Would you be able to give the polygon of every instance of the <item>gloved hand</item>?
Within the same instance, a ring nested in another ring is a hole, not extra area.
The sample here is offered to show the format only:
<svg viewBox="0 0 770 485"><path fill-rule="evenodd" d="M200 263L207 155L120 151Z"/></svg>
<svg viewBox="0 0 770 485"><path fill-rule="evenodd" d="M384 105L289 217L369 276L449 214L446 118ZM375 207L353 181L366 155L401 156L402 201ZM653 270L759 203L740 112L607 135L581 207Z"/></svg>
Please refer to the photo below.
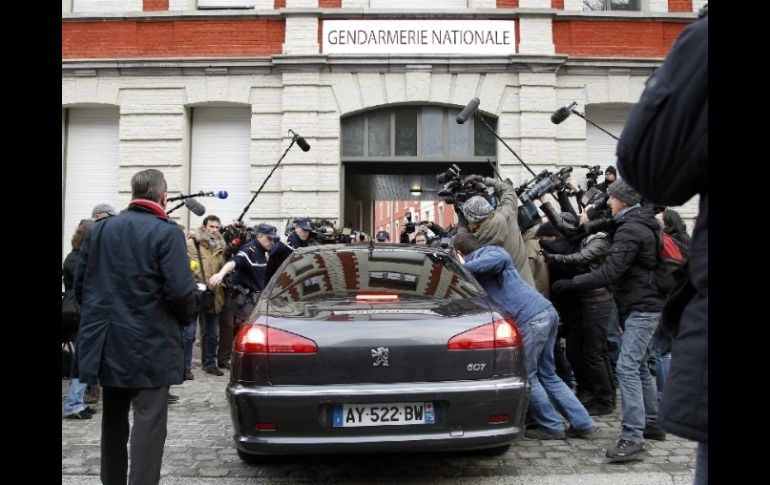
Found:
<svg viewBox="0 0 770 485"><path fill-rule="evenodd" d="M575 285L572 279L563 279L555 281L552 285L550 289L551 293L555 295L574 290Z"/></svg>

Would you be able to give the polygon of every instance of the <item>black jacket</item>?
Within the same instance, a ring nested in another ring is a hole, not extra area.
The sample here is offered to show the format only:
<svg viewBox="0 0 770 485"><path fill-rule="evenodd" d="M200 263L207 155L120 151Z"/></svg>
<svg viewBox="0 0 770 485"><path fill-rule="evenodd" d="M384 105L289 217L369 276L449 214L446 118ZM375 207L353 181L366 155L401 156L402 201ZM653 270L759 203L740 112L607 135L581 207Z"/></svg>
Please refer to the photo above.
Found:
<svg viewBox="0 0 770 485"><path fill-rule="evenodd" d="M616 228L608 254L601 266L588 273L576 276L573 280L577 291L609 286L614 295L623 321L631 311L656 312L662 309L664 299L658 288L654 272L658 258L658 247L655 231L661 231L651 206L639 206L632 208L616 221Z"/></svg>
<svg viewBox="0 0 770 485"><path fill-rule="evenodd" d="M133 205L116 216L108 218L91 227L81 248L75 274L74 287L76 298L83 305L77 343L77 375L83 382L96 383L97 379L102 386L126 388L154 388L183 383L184 364L181 330L195 315L195 285L187 254L184 233L176 223L160 217L149 209Z"/></svg>
<svg viewBox="0 0 770 485"><path fill-rule="evenodd" d="M618 144L618 167L623 177L645 197L654 203L669 205L683 204L696 194L700 195L699 213L688 256L689 280L673 292L663 313L661 327L669 329L674 335L670 373L664 388L659 411L659 421L666 430L686 438L708 443L708 15L685 28L674 44L666 60L650 80L640 100L631 111Z"/></svg>
<svg viewBox="0 0 770 485"><path fill-rule="evenodd" d="M579 249L575 252L568 254L560 254L548 255L548 260L549 264L554 266L571 268L575 274L582 274L600 268L609 251L610 245L609 237L606 233L600 232L586 237L581 241ZM594 289L586 290L579 296L586 297L609 295L606 288Z"/></svg>

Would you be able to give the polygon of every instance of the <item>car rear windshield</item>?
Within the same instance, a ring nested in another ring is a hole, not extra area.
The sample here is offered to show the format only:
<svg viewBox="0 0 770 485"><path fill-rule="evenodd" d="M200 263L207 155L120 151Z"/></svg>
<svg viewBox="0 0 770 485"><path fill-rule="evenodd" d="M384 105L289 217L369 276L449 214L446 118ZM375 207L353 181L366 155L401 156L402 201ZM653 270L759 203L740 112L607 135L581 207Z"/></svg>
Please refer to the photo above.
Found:
<svg viewBox="0 0 770 485"><path fill-rule="evenodd" d="M454 258L443 250L427 251L403 248L386 248L370 250L363 248L357 249L323 250L292 255L267 290L272 305L281 306L294 303L322 302L389 304L429 300L434 301L447 301L468 299L483 295L483 291Z"/></svg>

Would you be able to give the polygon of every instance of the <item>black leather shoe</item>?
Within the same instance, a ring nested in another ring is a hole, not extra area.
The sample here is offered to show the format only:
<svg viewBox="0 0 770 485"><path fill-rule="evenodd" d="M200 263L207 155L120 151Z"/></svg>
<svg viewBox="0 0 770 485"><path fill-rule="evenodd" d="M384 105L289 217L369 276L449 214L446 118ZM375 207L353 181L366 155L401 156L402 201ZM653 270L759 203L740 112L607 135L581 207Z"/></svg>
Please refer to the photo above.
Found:
<svg viewBox="0 0 770 485"><path fill-rule="evenodd" d="M228 362L223 362L225 363L218 364L218 367L222 369L230 369L231 367L230 363Z"/></svg>
<svg viewBox="0 0 770 485"><path fill-rule="evenodd" d="M179 396L171 394L169 394L168 397L168 402L169 404L172 403L179 401Z"/></svg>
<svg viewBox="0 0 770 485"><path fill-rule="evenodd" d="M207 367L203 369L205 372L214 375L219 376L223 376L224 374L218 367L214 366L215 367Z"/></svg>
<svg viewBox="0 0 770 485"><path fill-rule="evenodd" d="M578 430L571 425L565 430L565 436L572 438L588 438L595 434L596 428L595 426L586 430Z"/></svg>
<svg viewBox="0 0 770 485"><path fill-rule="evenodd" d="M623 462L632 460L639 459L640 455L644 448L642 443L637 443L629 440L619 439L615 447L609 448L606 453L609 463Z"/></svg>
<svg viewBox="0 0 770 485"><path fill-rule="evenodd" d="M591 405L586 407L587 412L591 416L607 415L613 413L613 408L610 406Z"/></svg>
<svg viewBox="0 0 770 485"><path fill-rule="evenodd" d="M92 414L88 413L85 409L77 413L73 413L65 416L66 419L92 419Z"/></svg>
<svg viewBox="0 0 770 485"><path fill-rule="evenodd" d="M645 439L657 440L661 441L666 439L666 431L664 430L658 425L654 423L648 423L645 427L643 434Z"/></svg>
<svg viewBox="0 0 770 485"><path fill-rule="evenodd" d="M87 407L83 410L86 412L92 415L96 414L97 412L97 410L96 409L89 406L85 406Z"/></svg>
<svg viewBox="0 0 770 485"><path fill-rule="evenodd" d="M532 439L545 440L550 440L565 439L565 431L550 431L540 427L534 428L529 428L525 430L525 437Z"/></svg>

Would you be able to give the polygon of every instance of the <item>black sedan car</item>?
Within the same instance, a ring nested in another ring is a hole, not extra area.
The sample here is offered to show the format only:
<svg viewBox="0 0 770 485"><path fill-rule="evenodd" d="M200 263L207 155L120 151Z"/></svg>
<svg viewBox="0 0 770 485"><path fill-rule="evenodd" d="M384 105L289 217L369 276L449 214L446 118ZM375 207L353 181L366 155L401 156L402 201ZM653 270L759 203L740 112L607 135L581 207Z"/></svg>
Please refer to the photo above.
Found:
<svg viewBox="0 0 770 485"><path fill-rule="evenodd" d="M502 317L475 280L452 255L442 249L391 244L326 245L303 248L288 258L263 291L251 319L235 338L230 381L226 393L230 406L238 455L247 462L264 455L389 451L423 451L488 449L492 452L504 452L523 432L528 390L521 335L514 322Z"/></svg>

